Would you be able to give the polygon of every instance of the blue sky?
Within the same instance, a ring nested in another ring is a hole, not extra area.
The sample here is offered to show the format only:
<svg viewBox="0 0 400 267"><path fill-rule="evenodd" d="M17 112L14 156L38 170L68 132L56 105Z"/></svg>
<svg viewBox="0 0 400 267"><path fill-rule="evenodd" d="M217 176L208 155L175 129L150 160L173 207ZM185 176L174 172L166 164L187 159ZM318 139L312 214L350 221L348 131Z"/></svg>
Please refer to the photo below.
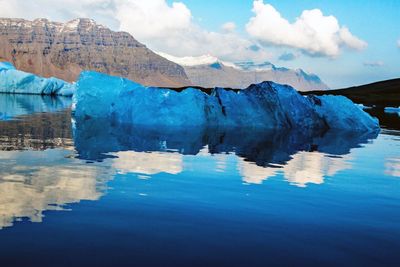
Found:
<svg viewBox="0 0 400 267"><path fill-rule="evenodd" d="M368 46L365 50L353 52L345 51L337 59L317 58L302 56L292 62L272 62L278 65L282 65L294 68L302 68L317 74L332 87L340 87L366 83L386 79L400 77L400 49L396 45L397 40L400 39L400 1L395 0L375 1L368 0L338 1L305 0L301 1L280 0L263 1L272 5L286 18L290 21L294 21L299 16L303 10L317 8L322 10L327 15L334 15L341 24L345 25L356 35L367 42ZM198 23L209 30L217 30L220 25L227 21L234 21L237 25L238 31L245 36L245 26L248 20L252 15L252 0L231 1L227 0L219 0L217 5L213 0L184 0L183 2L190 8ZM377 62L382 61L384 66L363 66L367 62Z"/></svg>
<svg viewBox="0 0 400 267"><path fill-rule="evenodd" d="M230 62L251 60L260 62L269 61L278 66L303 69L316 74L332 88L339 88L387 79L400 77L400 32L400 1L396 0L355 0L351 1L305 0L244 0L238 1L218 0L56 0L0 0L0 17L14 17L30 19L45 18L55 21L66 22L78 17L89 17L114 30L126 31L153 50L177 57L196 57L208 55Z"/></svg>

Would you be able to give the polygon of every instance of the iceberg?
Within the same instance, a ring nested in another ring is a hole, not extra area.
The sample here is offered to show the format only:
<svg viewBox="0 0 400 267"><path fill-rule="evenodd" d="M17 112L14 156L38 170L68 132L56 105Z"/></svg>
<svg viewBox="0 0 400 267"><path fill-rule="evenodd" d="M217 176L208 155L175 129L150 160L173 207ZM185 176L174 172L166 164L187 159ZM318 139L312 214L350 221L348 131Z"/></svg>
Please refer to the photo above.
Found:
<svg viewBox="0 0 400 267"><path fill-rule="evenodd" d="M45 78L29 73L18 70L10 63L6 62L0 62L0 93L7 93L30 94L51 95L72 96L75 91L75 84L68 83L62 80L53 77Z"/></svg>
<svg viewBox="0 0 400 267"><path fill-rule="evenodd" d="M360 109L364 110L368 109L372 109L374 107L370 106L367 106L361 103L362 104L356 104Z"/></svg>
<svg viewBox="0 0 400 267"><path fill-rule="evenodd" d="M392 113L396 114L397 113L400 117L400 106L398 107L385 107L384 110L385 113Z"/></svg>
<svg viewBox="0 0 400 267"><path fill-rule="evenodd" d="M326 122L330 129L348 129L354 131L366 131L375 129L379 127L379 122L377 118L373 118L367 113L361 109L349 99L347 97L343 96L326 95L318 96L311 95L307 97L314 105L316 111Z"/></svg>
<svg viewBox="0 0 400 267"><path fill-rule="evenodd" d="M130 123L143 126L153 126L196 127L200 126L215 127L245 127L265 129L289 129L316 130L339 129L359 131L370 131L379 129L379 121L357 107L351 100L341 96L303 96L290 86L267 82L252 85L245 89L239 90L216 88L210 90L190 87L181 89L175 89L148 87L120 77L116 77L91 71L83 71L77 83L77 90L74 96L74 117L79 118L106 118L116 123Z"/></svg>

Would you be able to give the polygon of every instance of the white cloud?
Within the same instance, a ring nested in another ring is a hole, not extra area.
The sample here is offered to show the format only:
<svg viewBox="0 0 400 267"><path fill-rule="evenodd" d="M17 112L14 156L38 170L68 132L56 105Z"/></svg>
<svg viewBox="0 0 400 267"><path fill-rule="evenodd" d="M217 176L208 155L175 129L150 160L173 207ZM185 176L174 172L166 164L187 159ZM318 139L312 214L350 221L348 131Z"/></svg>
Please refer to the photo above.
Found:
<svg viewBox="0 0 400 267"><path fill-rule="evenodd" d="M233 22L227 22L223 24L222 27L221 27L224 32L234 32L236 28L236 24Z"/></svg>
<svg viewBox="0 0 400 267"><path fill-rule="evenodd" d="M364 62L363 64L364 66L373 67L379 67L384 66L384 62L382 61L367 61L369 62Z"/></svg>
<svg viewBox="0 0 400 267"><path fill-rule="evenodd" d="M116 0L61 0L57 1L51 0L0 0L0 17L5 17L22 18L32 20L38 18L46 18L51 20L64 22L76 18L86 17L91 18L115 30L119 29L119 22L117 18L115 18L115 13L117 6Z"/></svg>
<svg viewBox="0 0 400 267"><path fill-rule="evenodd" d="M366 47L367 43L351 34L348 28L344 26L340 26L338 21L333 15L325 16L320 9L304 10L294 23L290 23L287 19L283 18L279 12L270 4L264 4L263 0L256 0L253 4L253 11L255 14L249 21L246 26L247 32L262 43L272 45L281 46L285 46L299 49L305 53L316 56L324 56L335 57L339 55L342 47L345 47L360 50Z"/></svg>
<svg viewBox="0 0 400 267"><path fill-rule="evenodd" d="M192 21L191 11L182 3L175 2L170 6L163 0L152 0L150 1L133 0L129 1L116 1L116 16L120 22L120 29L128 32L132 32L136 38L147 39L160 38L165 39L191 27Z"/></svg>
<svg viewBox="0 0 400 267"><path fill-rule="evenodd" d="M265 50L255 51L251 48L254 43L234 33L235 24L231 22L224 24L221 32L207 31L196 24L189 9L183 3L174 3L170 6L163 0L155 0L149 1L133 0L129 2L123 1L123 5L117 5L117 17L121 23L121 30L130 32L134 37L148 45L152 50L161 51L176 56L198 56L210 54L214 55L222 59L231 61L260 58L265 59L269 57Z"/></svg>
<svg viewBox="0 0 400 267"><path fill-rule="evenodd" d="M400 38L397 42L397 47L400 48Z"/></svg>

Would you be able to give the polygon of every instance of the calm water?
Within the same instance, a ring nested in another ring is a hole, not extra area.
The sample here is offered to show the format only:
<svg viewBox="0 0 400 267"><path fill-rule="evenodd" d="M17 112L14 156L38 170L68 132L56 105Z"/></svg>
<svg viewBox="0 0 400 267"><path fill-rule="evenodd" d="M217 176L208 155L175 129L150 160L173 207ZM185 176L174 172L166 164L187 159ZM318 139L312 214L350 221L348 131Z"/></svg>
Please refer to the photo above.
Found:
<svg viewBox="0 0 400 267"><path fill-rule="evenodd" d="M0 95L0 266L249 266L400 266L400 117L372 110L381 120L385 128L381 132L363 135L330 132L312 136L302 132L261 132L243 129L149 129L110 125L103 121L72 121L69 109L70 99L29 96Z"/></svg>

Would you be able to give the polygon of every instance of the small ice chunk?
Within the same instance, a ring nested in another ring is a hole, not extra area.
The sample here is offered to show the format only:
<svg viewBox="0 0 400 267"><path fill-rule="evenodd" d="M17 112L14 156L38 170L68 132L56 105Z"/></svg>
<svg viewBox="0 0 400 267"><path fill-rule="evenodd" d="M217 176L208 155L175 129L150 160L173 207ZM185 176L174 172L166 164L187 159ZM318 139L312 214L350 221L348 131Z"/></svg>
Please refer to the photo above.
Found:
<svg viewBox="0 0 400 267"><path fill-rule="evenodd" d="M10 63L6 62L0 62L0 93L8 93L29 94L52 95L72 96L75 91L75 84L68 83L62 80L53 77L45 78L29 73L18 70Z"/></svg>
<svg viewBox="0 0 400 267"><path fill-rule="evenodd" d="M397 107L386 107L384 108L384 112L389 113L398 113L400 116L400 105L399 107L395 108Z"/></svg>

